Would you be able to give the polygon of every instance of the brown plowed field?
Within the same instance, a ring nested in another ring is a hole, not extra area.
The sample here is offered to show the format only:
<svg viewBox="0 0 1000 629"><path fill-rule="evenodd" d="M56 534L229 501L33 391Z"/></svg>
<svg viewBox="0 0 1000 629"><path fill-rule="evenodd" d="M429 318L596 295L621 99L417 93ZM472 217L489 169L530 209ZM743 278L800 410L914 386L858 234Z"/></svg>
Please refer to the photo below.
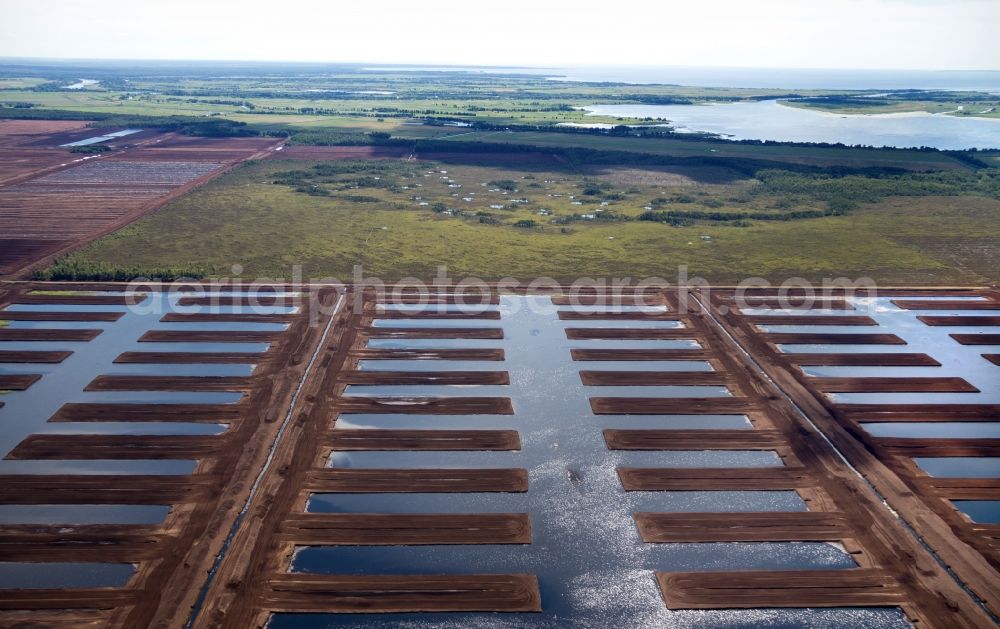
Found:
<svg viewBox="0 0 1000 629"><path fill-rule="evenodd" d="M70 130L46 135L28 142L25 146L59 148L66 144L103 135L112 132L123 130L123 127L101 128L84 127L86 128ZM104 142L111 148L122 148L144 142L161 135L161 132L155 129L144 129L133 133Z"/></svg>
<svg viewBox="0 0 1000 629"><path fill-rule="evenodd" d="M0 186L14 180L42 169L56 167L77 157L58 147L57 138L83 129L89 123L85 121L6 120L0 120Z"/></svg>
<svg viewBox="0 0 1000 629"><path fill-rule="evenodd" d="M261 157L281 142L270 138L192 138L146 131L125 137L119 142L125 147L96 157L74 155L58 144L98 135L104 130L85 128L85 121L0 121L0 255L0 276L14 276L49 260L55 255L83 245L132 221L215 177L237 163L253 157Z"/></svg>
<svg viewBox="0 0 1000 629"><path fill-rule="evenodd" d="M7 138L21 136L35 136L72 131L84 128L90 123L86 121L60 120L6 120L0 120L0 137Z"/></svg>
<svg viewBox="0 0 1000 629"><path fill-rule="evenodd" d="M208 162L226 162L247 160L251 154L266 150L276 145L279 141L274 138L199 138L169 134L123 154L112 155L112 159L163 161Z"/></svg>

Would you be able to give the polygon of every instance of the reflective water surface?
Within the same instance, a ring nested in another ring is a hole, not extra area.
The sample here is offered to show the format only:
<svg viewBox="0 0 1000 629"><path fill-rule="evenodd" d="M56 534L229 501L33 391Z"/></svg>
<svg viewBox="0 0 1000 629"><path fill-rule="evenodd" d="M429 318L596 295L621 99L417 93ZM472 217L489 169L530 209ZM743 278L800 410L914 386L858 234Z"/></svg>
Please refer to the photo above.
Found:
<svg viewBox="0 0 1000 629"><path fill-rule="evenodd" d="M610 427L733 429L750 429L749 421L741 415L599 416L592 414L588 397L608 395L688 396L728 394L718 387L583 387L579 369L659 369L659 363L573 363L569 349L580 347L624 348L697 347L695 341L570 341L563 330L577 322L559 320L554 312L539 313L520 308L517 297L502 298L504 340L372 339L372 347L502 347L507 359L485 367L509 371L511 385L482 387L407 386L350 387L349 395L507 395L513 400L514 416L353 414L341 416L336 428L481 428L518 430L522 449L514 452L334 452L330 466L358 468L468 468L521 467L528 470L530 484L527 493L413 494L314 494L306 509L324 513L357 512L422 513L526 512L532 519L531 545L404 546L390 547L299 547L290 566L292 571L338 574L412 574L533 572L539 578L543 608L542 614L277 615L270 624L275 627L368 626L543 627L731 627L767 621L770 626L839 626L906 627L899 610L779 610L724 612L671 612L666 609L652 573L657 570L788 569L850 569L857 564L837 545L818 543L643 544L631 516L634 511L697 512L803 511L807 507L795 491L732 491L624 492L616 473L616 467L775 467L783 463L773 451L609 451L601 431ZM385 367L406 371L411 361L393 361ZM382 361L367 360L365 369L380 369ZM413 369L431 369L430 360ZM602 327L628 327L606 321Z"/></svg>
<svg viewBox="0 0 1000 629"><path fill-rule="evenodd" d="M919 113L905 114L858 115L837 114L788 106L776 100L702 105L651 105L629 104L590 105L585 108L593 115L666 119L679 131L707 132L738 140L746 139L791 142L841 143L850 145L887 146L904 148L927 146L941 149L956 150L971 148L1000 148L1000 121L993 119Z"/></svg>
<svg viewBox="0 0 1000 629"><path fill-rule="evenodd" d="M125 475L192 475L198 461L168 459L77 460L5 458L20 442L31 435L220 435L230 427L220 423L137 421L49 422L49 418L66 403L233 404L243 398L241 392L157 391L84 391L85 387L99 374L165 376L251 376L257 353L268 350L268 343L143 343L138 339L149 330L224 331L283 331L287 324L224 322L160 323L162 314L178 311L177 296L153 292L134 307L116 306L15 304L7 309L16 312L121 312L123 317L113 322L11 321L10 329L100 329L104 332L89 342L0 342L0 350L65 350L73 353L60 364L0 364L0 374L43 374L28 390L5 393L0 415L0 475L77 475L88 476ZM170 505L0 505L0 525L43 525L160 524L168 515ZM129 564L0 562L0 588L118 587L126 584L136 568ZM123 352L248 352L247 364L116 364L112 361ZM274 312L289 312L290 308L270 309ZM101 294L121 294L105 290ZM231 312L236 308L219 308Z"/></svg>

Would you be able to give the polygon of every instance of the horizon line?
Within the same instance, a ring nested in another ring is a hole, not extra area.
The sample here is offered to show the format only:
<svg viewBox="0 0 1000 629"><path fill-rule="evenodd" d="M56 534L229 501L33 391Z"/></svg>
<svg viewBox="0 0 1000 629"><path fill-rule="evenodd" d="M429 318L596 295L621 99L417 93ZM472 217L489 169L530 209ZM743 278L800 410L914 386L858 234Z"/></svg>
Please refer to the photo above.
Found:
<svg viewBox="0 0 1000 629"><path fill-rule="evenodd" d="M112 63L116 62L181 63L209 64L213 63L329 65L379 67L417 68L517 70L560 70L580 68L663 68L690 69L739 70L832 71L869 72L966 73L1000 73L1000 67L994 69L968 68L955 69L903 68L812 67L780 66L698 65L648 64L641 63L625 64L596 64L566 65L552 64L534 65L472 64L429 62L399 62L343 60L302 60L206 58L123 57L7 56L0 54L0 63L25 61L54 63L79 62Z"/></svg>

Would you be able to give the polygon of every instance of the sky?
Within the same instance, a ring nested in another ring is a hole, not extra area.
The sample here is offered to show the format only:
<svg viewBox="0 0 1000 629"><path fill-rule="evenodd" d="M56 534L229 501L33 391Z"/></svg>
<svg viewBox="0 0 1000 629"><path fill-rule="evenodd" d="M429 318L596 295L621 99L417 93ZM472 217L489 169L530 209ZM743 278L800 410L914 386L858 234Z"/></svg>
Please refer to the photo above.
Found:
<svg viewBox="0 0 1000 629"><path fill-rule="evenodd" d="M251 60L531 66L614 65L953 70L1000 70L1000 0L626 0L602 1L502 0L488 3L471 0L388 0L345 2L329 0L0 0L0 57L49 57L54 58Z"/></svg>

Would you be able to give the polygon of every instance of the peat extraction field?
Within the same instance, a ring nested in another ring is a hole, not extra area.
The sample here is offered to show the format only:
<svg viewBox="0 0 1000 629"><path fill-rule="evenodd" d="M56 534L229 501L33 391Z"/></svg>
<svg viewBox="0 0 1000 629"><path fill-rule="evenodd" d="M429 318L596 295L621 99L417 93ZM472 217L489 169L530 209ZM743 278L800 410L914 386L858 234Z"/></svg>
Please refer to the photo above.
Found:
<svg viewBox="0 0 1000 629"><path fill-rule="evenodd" d="M12 275L52 255L87 242L127 223L208 180L234 164L268 149L277 143L275 139L251 138L216 139L188 138L137 129L98 130L77 122L10 120L0 122L0 250L0 276ZM103 148L101 152L79 153L70 149L97 145Z"/></svg>
<svg viewBox="0 0 1000 629"><path fill-rule="evenodd" d="M427 626L454 627L729 627L762 624L793 627L988 626L999 609L997 426L1000 294L990 289L888 289L862 295L836 289L817 298L767 289L559 289L525 292L492 287L372 290L363 287L163 285L20 283L0 293L0 427L0 623L56 626L331 627Z"/></svg>
<svg viewBox="0 0 1000 629"><path fill-rule="evenodd" d="M163 606L172 607L179 597L193 597L212 557L259 469L303 370L303 354L319 333L308 325L309 300L300 292L269 291L266 295L245 291L166 293L151 287L144 291L127 291L116 285L17 286L0 291L0 340L0 478L0 624L7 626L147 626Z"/></svg>

